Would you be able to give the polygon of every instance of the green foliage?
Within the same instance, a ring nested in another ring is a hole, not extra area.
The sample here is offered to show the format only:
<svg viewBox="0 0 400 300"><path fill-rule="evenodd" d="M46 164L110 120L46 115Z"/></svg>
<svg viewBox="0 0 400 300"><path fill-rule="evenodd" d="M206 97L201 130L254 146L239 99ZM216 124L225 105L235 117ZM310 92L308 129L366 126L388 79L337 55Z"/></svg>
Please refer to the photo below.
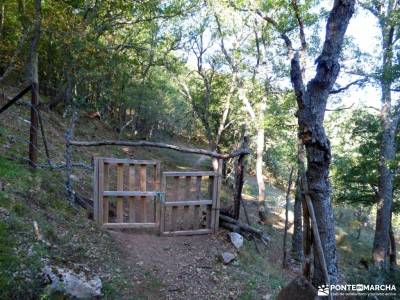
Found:
<svg viewBox="0 0 400 300"><path fill-rule="evenodd" d="M342 112L332 115L328 123L328 127L331 132L331 136L335 136L333 154L332 175L335 188L333 192L334 199L339 203L344 202L356 204L360 204L371 207L375 202L375 194L374 189L377 189L378 183L379 152L380 148L381 133L379 117L365 110L360 109L348 114ZM400 182L398 176L395 176L394 187L394 209L398 211L397 195ZM398 160L392 163L394 169L398 164Z"/></svg>
<svg viewBox="0 0 400 300"><path fill-rule="evenodd" d="M264 160L266 163L266 168L281 184L286 184L289 176L290 168L292 167L296 168L297 154L297 126L294 115L296 108L295 99L292 93L282 94L271 97L267 107L267 111L265 116L266 142L267 146L264 156Z"/></svg>

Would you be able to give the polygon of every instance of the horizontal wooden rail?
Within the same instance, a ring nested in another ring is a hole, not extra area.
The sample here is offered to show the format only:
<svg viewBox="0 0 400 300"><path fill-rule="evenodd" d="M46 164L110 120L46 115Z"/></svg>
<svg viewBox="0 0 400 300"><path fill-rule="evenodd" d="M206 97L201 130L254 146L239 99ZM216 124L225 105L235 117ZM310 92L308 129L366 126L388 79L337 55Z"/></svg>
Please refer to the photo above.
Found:
<svg viewBox="0 0 400 300"><path fill-rule="evenodd" d="M103 162L109 164L127 164L146 165L156 165L160 162L157 161L143 160L122 159L116 158L103 158L99 157L100 160L101 158Z"/></svg>
<svg viewBox="0 0 400 300"><path fill-rule="evenodd" d="M197 200L189 201L182 200L178 201L170 201L164 202L164 205L167 206L188 206L205 205L212 205L213 201L211 200Z"/></svg>
<svg viewBox="0 0 400 300"><path fill-rule="evenodd" d="M114 197L136 197L134 196L143 197L154 197L158 195L159 193L160 192L152 191L148 191L144 192L140 191L104 191L103 194L103 196Z"/></svg>
<svg viewBox="0 0 400 300"><path fill-rule="evenodd" d="M161 235L164 236L173 236L192 235L200 235L213 233L213 230L209 229L199 229L195 230L188 230L172 231L162 232Z"/></svg>
<svg viewBox="0 0 400 300"><path fill-rule="evenodd" d="M208 156L220 159L227 159L243 155L247 155L251 152L247 149L240 149L229 154L221 154L216 152L203 149L197 149L185 147L181 147L174 145L164 143L144 141L135 141L137 142L129 141L122 141L105 140L101 141L70 141L70 145L81 147L109 146L118 146L141 147L151 147L171 149L176 151L190 153L199 154Z"/></svg>
<svg viewBox="0 0 400 300"><path fill-rule="evenodd" d="M217 172L209 171L203 171L185 172L178 172L172 171L174 172L163 172L163 175L169 177L200 177L213 176L217 176L218 174Z"/></svg>
<svg viewBox="0 0 400 300"><path fill-rule="evenodd" d="M115 228L113 229L130 228L158 228L159 226L159 224L155 223L104 223L102 226L105 228L111 228L109 229Z"/></svg>

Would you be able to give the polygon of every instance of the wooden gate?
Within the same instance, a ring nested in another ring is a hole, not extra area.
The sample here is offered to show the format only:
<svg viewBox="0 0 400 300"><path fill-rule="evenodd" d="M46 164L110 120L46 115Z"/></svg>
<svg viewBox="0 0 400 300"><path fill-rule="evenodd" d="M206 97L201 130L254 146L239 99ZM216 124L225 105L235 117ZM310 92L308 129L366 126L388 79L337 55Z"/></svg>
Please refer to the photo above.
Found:
<svg viewBox="0 0 400 300"><path fill-rule="evenodd" d="M161 200L161 212L160 235L185 235L206 234L214 232L218 228L219 212L220 177L217 172L163 172L162 183L162 188L163 196Z"/></svg>
<svg viewBox="0 0 400 300"><path fill-rule="evenodd" d="M94 217L97 222L107 228L158 228L160 223L160 204L159 200L160 192L160 164L158 161L142 160L118 159L95 157L94 162Z"/></svg>

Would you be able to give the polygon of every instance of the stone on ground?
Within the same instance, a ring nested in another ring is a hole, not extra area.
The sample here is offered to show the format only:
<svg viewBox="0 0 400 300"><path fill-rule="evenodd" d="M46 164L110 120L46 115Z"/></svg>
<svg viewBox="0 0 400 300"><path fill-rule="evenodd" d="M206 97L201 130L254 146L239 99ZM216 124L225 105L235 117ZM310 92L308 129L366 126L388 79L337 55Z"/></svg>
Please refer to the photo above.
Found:
<svg viewBox="0 0 400 300"><path fill-rule="evenodd" d="M233 261L236 257L236 255L230 252L224 252L222 253L221 254L221 258L224 264L228 264Z"/></svg>
<svg viewBox="0 0 400 300"><path fill-rule="evenodd" d="M74 297L78 299L92 299L90 298L101 296L102 283L100 278L98 276L86 274L82 272L77 273L69 269L48 265L44 267L43 272L45 278L49 283L49 287L52 292L60 292L67 295Z"/></svg>
<svg viewBox="0 0 400 300"><path fill-rule="evenodd" d="M243 245L244 240L242 235L238 233L234 232L230 232L229 234L230 240L235 247L235 248L239 250Z"/></svg>

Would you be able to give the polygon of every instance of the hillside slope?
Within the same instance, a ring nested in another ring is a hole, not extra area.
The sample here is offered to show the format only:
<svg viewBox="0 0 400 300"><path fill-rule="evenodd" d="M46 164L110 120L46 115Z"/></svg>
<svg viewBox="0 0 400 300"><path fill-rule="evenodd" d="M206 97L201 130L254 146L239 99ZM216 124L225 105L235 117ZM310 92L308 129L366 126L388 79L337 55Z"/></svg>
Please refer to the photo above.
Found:
<svg viewBox="0 0 400 300"><path fill-rule="evenodd" d="M266 247L259 245L261 253L257 253L252 241L246 241L234 263L227 265L222 264L218 256L224 251L235 252L222 229L216 235L210 236L169 238L128 232L116 232L103 230L87 217L89 213L82 208L70 206L65 197L65 173L63 168L40 168L33 173L26 164L29 128L29 108L23 102L1 115L0 124L0 299L34 299L46 297L51 293L45 278L41 274L44 266L49 265L68 268L79 272L83 270L99 277L102 282L102 294L105 299L265 299L272 299L286 282L301 272L300 266L292 263L289 270L281 270L281 263L285 192L269 184L266 195L270 213L267 226L257 225L256 180L251 176L245 176L244 197L252 223L261 228L271 236L271 243ZM96 148L76 148L73 152L73 161L90 167L92 156L119 157L141 159L156 159L162 161L162 170L200 170L209 168L210 160L203 156L178 153L173 150L118 147L100 147ZM344 266L345 276L353 276L356 270L364 268L357 262L361 257L369 255L371 228L366 228L361 235L369 238L365 241L349 239L345 236L350 229L352 211L341 208L337 208L347 219L340 224L338 239L339 263ZM53 166L61 166L65 160L65 133L69 126L69 118L53 112L41 111L51 159ZM103 139L118 139L117 135L106 123L83 114L79 119L75 132L76 139L84 140ZM92 192L92 170L76 167L73 172L74 187L79 194L90 199ZM47 163L42 140L39 139L39 163L45 167ZM223 201L231 201L231 193L228 187L223 187ZM173 142L167 138L166 142L195 147L175 137ZM32 225L36 222L44 241L39 240ZM7 94L13 95L16 91L10 90Z"/></svg>
<svg viewBox="0 0 400 300"><path fill-rule="evenodd" d="M166 238L131 233L106 231L87 218L87 212L80 208L69 205L65 197L65 176L63 168L30 170L24 160L27 156L27 143L29 128L29 108L21 103L4 113L0 122L0 180L2 188L0 195L0 239L3 243L0 255L0 298L5 299L27 298L36 299L51 293L41 273L45 265L69 268L78 272L82 269L101 278L103 285L103 298L143 299L231 298L254 299L273 296L287 280L276 259L275 246L261 247L262 254L256 254L253 243L248 240L233 264L224 266L218 259L222 251L234 251L224 230L213 236ZM209 169L210 159L198 155L184 154L169 150L118 147L74 148L73 162L90 165L92 156L125 157L140 159L156 159L162 161L162 170L194 170ZM70 119L53 112L41 111L53 166L61 165L65 160L65 134ZM97 119L81 115L75 130L76 139L87 140L94 139L119 138L106 124ZM78 168L73 171L74 187L77 192L89 198L92 192L92 175L90 170ZM41 138L39 144L39 164L45 166L47 162ZM38 240L32 222L36 222L45 242ZM224 188L225 199L229 199L229 189ZM185 145L182 141L175 139L174 143ZM256 207L250 204L249 209L255 211ZM271 225L270 234L276 233Z"/></svg>

